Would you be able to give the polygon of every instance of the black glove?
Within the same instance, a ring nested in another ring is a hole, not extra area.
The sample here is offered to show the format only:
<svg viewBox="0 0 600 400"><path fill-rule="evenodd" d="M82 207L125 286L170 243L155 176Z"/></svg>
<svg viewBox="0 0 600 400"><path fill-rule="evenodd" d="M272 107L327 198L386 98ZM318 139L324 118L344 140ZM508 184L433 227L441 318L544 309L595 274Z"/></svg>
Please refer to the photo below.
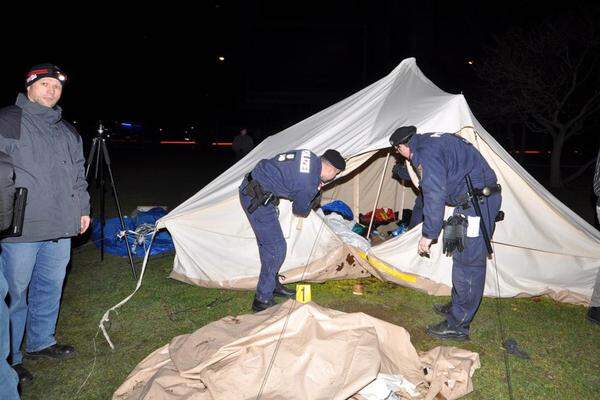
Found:
<svg viewBox="0 0 600 400"><path fill-rule="evenodd" d="M449 217L447 221L444 222L443 229L444 229L443 236L443 251L447 256L451 256L456 251L463 252L466 241L466 234L468 225L468 221L465 217L458 215L454 215Z"/></svg>
<svg viewBox="0 0 600 400"><path fill-rule="evenodd" d="M407 168L405 163L403 161L399 161L392 169L392 177L397 180L404 180L409 181L411 180L410 175Z"/></svg>

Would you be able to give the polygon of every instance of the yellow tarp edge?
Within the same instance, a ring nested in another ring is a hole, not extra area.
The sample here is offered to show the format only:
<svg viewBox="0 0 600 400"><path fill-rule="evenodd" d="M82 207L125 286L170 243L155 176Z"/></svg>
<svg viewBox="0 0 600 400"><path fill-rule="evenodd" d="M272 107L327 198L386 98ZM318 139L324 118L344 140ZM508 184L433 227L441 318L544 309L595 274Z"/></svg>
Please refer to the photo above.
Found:
<svg viewBox="0 0 600 400"><path fill-rule="evenodd" d="M372 267L383 273L405 281L412 283L416 283L418 277L403 273L396 270L380 260L376 258L368 257L365 252L359 252L360 257L367 261Z"/></svg>

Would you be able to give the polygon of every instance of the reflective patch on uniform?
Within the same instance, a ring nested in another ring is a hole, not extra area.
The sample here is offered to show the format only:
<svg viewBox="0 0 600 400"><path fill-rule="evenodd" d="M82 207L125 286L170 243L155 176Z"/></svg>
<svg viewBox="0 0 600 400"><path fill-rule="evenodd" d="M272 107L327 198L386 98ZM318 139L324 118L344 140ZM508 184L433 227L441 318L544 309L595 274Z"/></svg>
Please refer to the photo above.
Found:
<svg viewBox="0 0 600 400"><path fill-rule="evenodd" d="M310 164L311 152L308 150L303 150L301 154L300 165L300 173L310 173Z"/></svg>
<svg viewBox="0 0 600 400"><path fill-rule="evenodd" d="M478 237L479 235L480 223L480 217L467 216L468 220L467 237L472 237L470 238Z"/></svg>
<svg viewBox="0 0 600 400"><path fill-rule="evenodd" d="M444 132L436 132L438 133L434 133L429 137L434 138L438 138L445 134Z"/></svg>
<svg viewBox="0 0 600 400"><path fill-rule="evenodd" d="M295 158L295 154L293 153L285 153L278 155L278 156L277 160L280 162L294 160Z"/></svg>

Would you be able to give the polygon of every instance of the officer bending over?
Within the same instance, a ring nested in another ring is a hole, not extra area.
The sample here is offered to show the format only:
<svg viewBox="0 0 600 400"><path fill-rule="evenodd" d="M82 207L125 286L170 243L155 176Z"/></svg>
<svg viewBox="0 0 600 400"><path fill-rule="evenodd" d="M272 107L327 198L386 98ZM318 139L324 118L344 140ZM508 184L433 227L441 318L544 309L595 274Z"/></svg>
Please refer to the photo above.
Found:
<svg viewBox="0 0 600 400"><path fill-rule="evenodd" d="M240 201L255 234L258 245L261 264L261 269L252 308L256 313L275 305L274 296L291 297L295 296L295 291L288 289L281 284L277 278L278 273L285 259L286 251L286 244L278 218L278 207L279 197L292 201L292 211L296 216L306 217L320 200L319 191L324 184L334 179L345 167L345 161L338 151L329 149L320 157L308 150L295 150L280 154L270 159L262 159L245 178L239 189Z"/></svg>
<svg viewBox="0 0 600 400"><path fill-rule="evenodd" d="M496 175L475 147L461 137L447 133L434 133L416 134L415 126L405 126L396 130L390 138L390 142L397 152L407 158L419 176L424 204L424 219L421 238L418 245L419 254L428 254L432 240L437 239L443 227L453 233L462 232L461 237L453 237L446 243L446 231L444 251L453 257L452 278L452 296L451 303L443 305L439 304L434 305L434 311L446 318L443 322L427 327L427 333L431 336L442 339L468 340L471 323L482 299L485 283L487 250L485 241L480 230L480 221L467 193L466 176L470 177L480 206L483 222L491 239L495 226L495 220L501 205L501 195ZM455 207L453 216L444 224L444 213L445 205Z"/></svg>

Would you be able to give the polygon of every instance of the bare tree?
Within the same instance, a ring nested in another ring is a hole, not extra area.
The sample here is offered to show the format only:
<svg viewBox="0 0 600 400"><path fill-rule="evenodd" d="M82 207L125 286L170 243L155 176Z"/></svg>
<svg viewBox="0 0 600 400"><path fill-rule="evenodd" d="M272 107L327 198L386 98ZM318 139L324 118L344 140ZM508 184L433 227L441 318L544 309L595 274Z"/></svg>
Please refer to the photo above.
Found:
<svg viewBox="0 0 600 400"><path fill-rule="evenodd" d="M491 108L495 108L500 116L523 124L533 132L541 132L552 136L553 146L551 156L550 183L551 187L560 187L563 183L560 168L563 146L566 141L590 129L584 129L600 110L600 38L597 29L597 12L588 14L570 15L547 20L537 25L524 29L514 29L495 39L495 44L485 50L481 60L476 66L477 75L484 81L487 102Z"/></svg>

